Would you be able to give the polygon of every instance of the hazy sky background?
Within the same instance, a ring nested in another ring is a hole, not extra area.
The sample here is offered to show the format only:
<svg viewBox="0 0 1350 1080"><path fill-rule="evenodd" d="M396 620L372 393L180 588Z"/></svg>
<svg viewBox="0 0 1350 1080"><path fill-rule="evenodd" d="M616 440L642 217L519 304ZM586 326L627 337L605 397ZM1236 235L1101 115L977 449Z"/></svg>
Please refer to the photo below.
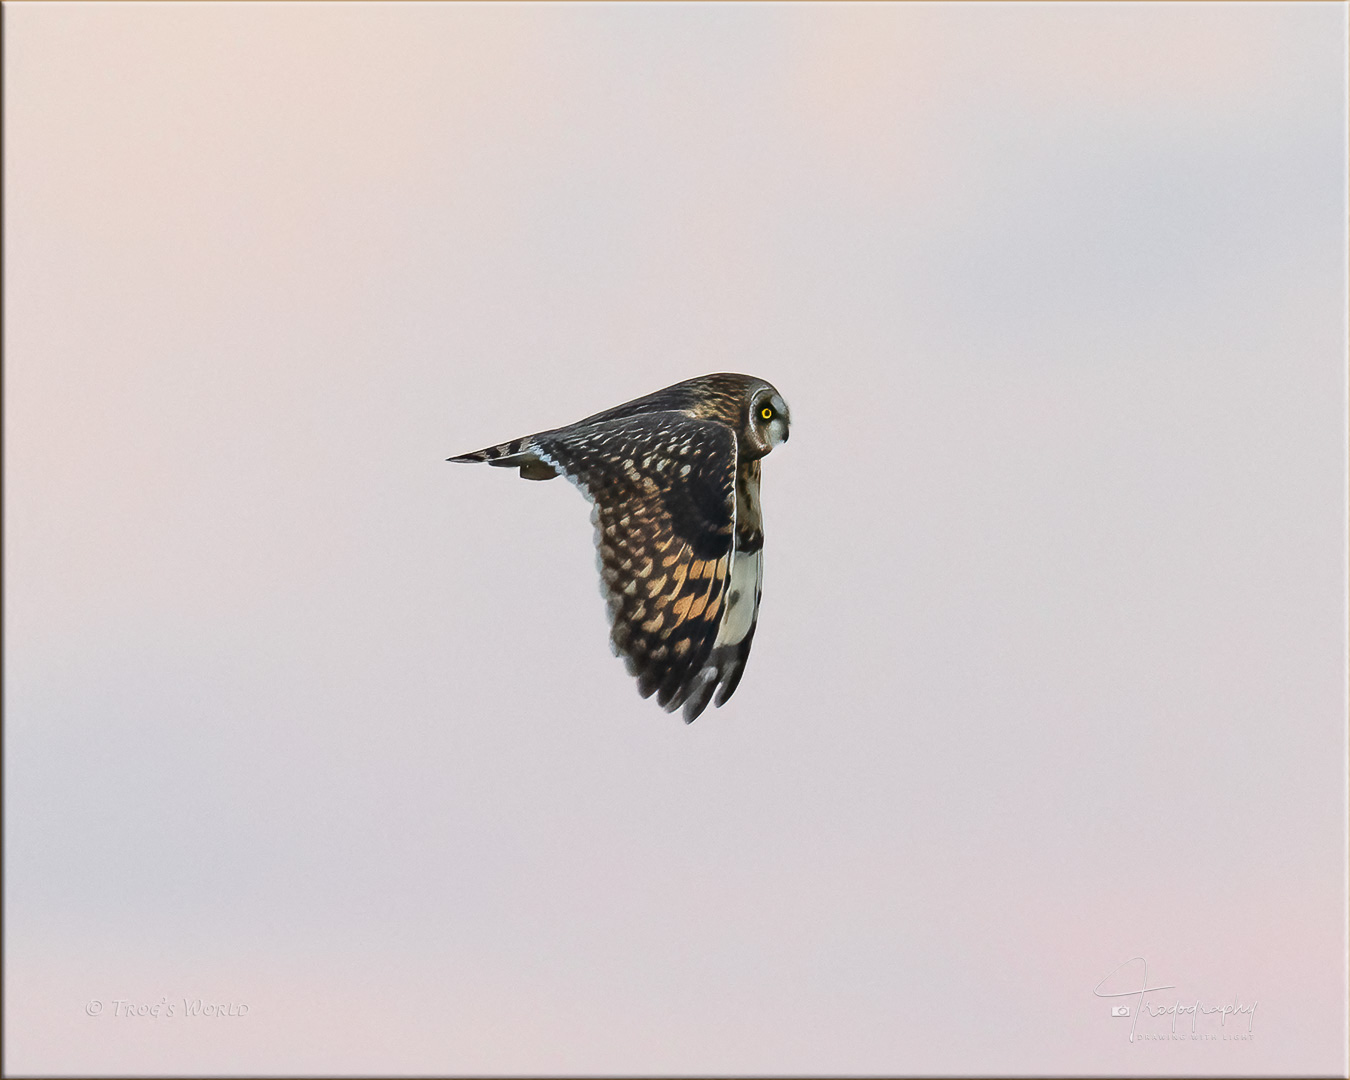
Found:
<svg viewBox="0 0 1350 1080"><path fill-rule="evenodd" d="M844 6L27 5L5 4L5 1053L8 1072L1344 1073L1345 1055L1346 5ZM772 380L792 405L793 439L765 462L766 583L754 653L734 700L688 727L642 699L608 648L586 504L572 487L444 463L448 455L567 422L686 377L721 369ZM1250 1041L1135 1041L1093 987L1135 955L1185 1002L1257 1004ZM182 998L247 1007L246 1017L182 1017ZM174 1018L114 1016L165 999Z"/></svg>

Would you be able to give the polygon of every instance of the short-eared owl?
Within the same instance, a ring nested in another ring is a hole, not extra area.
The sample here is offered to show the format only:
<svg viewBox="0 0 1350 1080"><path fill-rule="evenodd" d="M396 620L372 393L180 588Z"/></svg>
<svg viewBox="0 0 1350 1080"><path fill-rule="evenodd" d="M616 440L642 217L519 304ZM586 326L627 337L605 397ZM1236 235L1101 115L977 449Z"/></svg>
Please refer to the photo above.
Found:
<svg viewBox="0 0 1350 1080"><path fill-rule="evenodd" d="M563 474L592 502L602 591L610 612L612 648L623 656L643 698L653 695L668 712L682 706L685 722L692 722L706 707L715 690L717 707L731 697L742 675L755 630L761 587L760 459L789 437L789 407L768 382L745 375L722 373L690 379L571 424L449 459L518 468L522 477L541 481Z"/></svg>

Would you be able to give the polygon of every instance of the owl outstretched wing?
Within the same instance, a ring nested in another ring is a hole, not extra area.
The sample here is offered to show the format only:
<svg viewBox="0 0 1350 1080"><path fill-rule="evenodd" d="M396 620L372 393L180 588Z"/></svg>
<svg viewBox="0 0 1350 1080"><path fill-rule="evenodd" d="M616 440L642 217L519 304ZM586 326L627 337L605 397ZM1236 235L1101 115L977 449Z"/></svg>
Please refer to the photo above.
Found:
<svg viewBox="0 0 1350 1080"><path fill-rule="evenodd" d="M727 616L736 563L737 449L735 434L724 425L695 419L678 412L653 412L582 424L530 437L527 451L572 481L592 501L601 584L612 622L611 642L617 654L622 655L644 698L653 695L668 712L682 706L686 723L699 716L720 683L719 706L736 686L749 646L729 648L718 640Z"/></svg>

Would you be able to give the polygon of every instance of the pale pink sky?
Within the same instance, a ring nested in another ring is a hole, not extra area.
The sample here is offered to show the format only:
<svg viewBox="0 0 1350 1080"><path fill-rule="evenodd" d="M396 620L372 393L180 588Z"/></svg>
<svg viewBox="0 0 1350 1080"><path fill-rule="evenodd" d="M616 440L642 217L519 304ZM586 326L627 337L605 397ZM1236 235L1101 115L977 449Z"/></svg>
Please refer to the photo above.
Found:
<svg viewBox="0 0 1350 1080"><path fill-rule="evenodd" d="M9 1073L837 1073L1344 1074L1346 1059L1346 8L1342 5L83 5L5 4L5 1062ZM768 377L792 404L793 439L765 462L766 584L754 652L737 696L688 727L642 700L607 648L586 504L572 487L444 464L450 454L567 422L680 379L721 369ZM1188 1002L1258 1002L1250 1041L1137 1041L1092 988L1133 955ZM183 998L247 1006L246 1016L182 1017ZM175 1017L114 1016L126 1003L179 1003Z"/></svg>

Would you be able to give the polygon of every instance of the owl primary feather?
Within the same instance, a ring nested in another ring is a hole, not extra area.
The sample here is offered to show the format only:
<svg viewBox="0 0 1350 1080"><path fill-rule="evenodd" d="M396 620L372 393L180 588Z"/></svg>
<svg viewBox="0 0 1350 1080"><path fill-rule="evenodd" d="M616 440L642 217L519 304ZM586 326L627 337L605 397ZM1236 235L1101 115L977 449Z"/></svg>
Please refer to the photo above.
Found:
<svg viewBox="0 0 1350 1080"><path fill-rule="evenodd" d="M740 682L755 631L762 581L761 459L789 437L789 410L780 393L764 379L721 372L688 380L564 426L448 459L517 468L524 479L547 480L562 474L592 502L602 591L610 611L612 648L624 658L643 698L653 695L668 712L683 707L684 720L691 723L712 700L721 707Z"/></svg>

